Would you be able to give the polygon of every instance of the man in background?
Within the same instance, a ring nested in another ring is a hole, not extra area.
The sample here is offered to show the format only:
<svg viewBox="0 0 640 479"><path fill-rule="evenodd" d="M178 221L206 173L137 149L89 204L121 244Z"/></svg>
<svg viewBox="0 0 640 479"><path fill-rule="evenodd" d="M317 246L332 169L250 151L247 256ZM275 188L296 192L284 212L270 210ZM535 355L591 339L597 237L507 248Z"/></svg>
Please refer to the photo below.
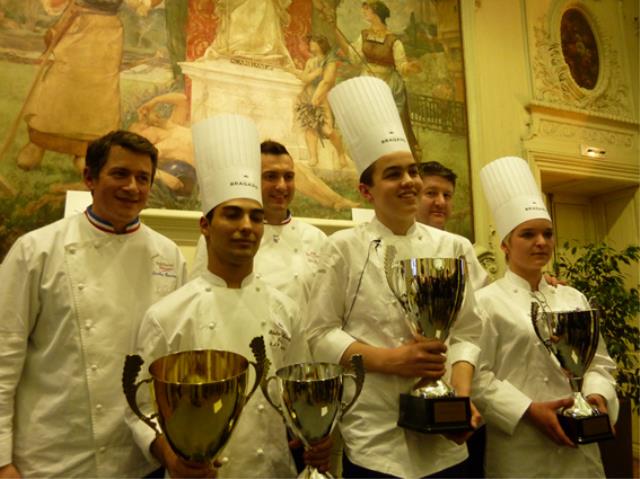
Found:
<svg viewBox="0 0 640 479"><path fill-rule="evenodd" d="M423 185L422 189L419 195L416 221L442 230L446 230L446 224L452 213L453 199L455 191L457 175L450 169L435 161L419 163L419 170ZM475 291L489 283L489 276L480 263L470 241L463 236L457 235L464 244L464 254L470 273L469 277Z"/></svg>

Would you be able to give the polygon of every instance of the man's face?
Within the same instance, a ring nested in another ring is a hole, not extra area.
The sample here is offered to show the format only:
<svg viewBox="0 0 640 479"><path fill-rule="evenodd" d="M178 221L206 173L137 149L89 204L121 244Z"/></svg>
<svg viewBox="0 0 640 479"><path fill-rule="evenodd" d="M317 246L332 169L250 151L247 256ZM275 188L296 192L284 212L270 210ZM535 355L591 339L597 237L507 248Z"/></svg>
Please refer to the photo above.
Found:
<svg viewBox="0 0 640 479"><path fill-rule="evenodd" d="M91 178L86 167L84 171L84 182L93 194L93 211L99 217L112 223L116 230L121 229L136 218L145 206L152 183L153 169L151 158L148 154L134 152L118 145L111 146L107 161L100 171L98 178Z"/></svg>
<svg viewBox="0 0 640 479"><path fill-rule="evenodd" d="M422 182L420 178L417 165L411 154L406 152L401 152L384 156L375 161L372 177L373 186L360 184L360 192L367 200L373 204L377 216L385 225L398 219L407 220L413 220L417 207L417 198L422 186Z"/></svg>
<svg viewBox="0 0 640 479"><path fill-rule="evenodd" d="M247 199L234 199L222 203L215 207L210 223L205 217L201 218L201 231L207 241L210 266L212 260L221 265L245 265L252 261L258 249L263 233L264 212L258 201Z"/></svg>
<svg viewBox="0 0 640 479"><path fill-rule="evenodd" d="M262 190L262 198L265 212L265 216L268 222L277 221L283 221L286 217L289 205L293 199L295 194L294 165L290 156L285 154L281 155L261 154L262 164L261 182Z"/></svg>
<svg viewBox="0 0 640 479"><path fill-rule="evenodd" d="M417 221L443 230L452 212L452 203L454 192L454 186L450 181L440 176L424 176L422 179L424 185L419 198L418 209L416 216Z"/></svg>

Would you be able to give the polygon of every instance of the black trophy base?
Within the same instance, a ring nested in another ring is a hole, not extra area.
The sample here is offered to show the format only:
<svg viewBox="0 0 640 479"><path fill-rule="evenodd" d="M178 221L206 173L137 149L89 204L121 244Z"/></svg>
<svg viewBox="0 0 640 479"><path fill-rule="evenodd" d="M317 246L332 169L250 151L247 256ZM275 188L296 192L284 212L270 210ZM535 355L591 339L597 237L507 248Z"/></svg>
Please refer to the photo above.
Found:
<svg viewBox="0 0 640 479"><path fill-rule="evenodd" d="M398 426L422 433L434 434L462 432L472 430L471 421L471 410L469 397L455 397L432 399L419 398L408 394L400 394Z"/></svg>
<svg viewBox="0 0 640 479"><path fill-rule="evenodd" d="M601 414L594 416L580 418L568 417L558 413L557 417L565 433L571 441L575 444L581 445L608 440L614 438L609 419L608 414Z"/></svg>

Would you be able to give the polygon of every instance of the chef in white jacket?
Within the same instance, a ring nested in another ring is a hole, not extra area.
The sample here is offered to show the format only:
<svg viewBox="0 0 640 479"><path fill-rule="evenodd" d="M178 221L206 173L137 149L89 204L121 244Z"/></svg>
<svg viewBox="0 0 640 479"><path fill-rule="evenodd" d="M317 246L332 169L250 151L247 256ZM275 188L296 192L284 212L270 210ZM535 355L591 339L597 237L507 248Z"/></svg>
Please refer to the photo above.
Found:
<svg viewBox="0 0 640 479"><path fill-rule="evenodd" d="M193 125L195 155L201 194L203 216L200 221L201 232L207 240L208 268L204 273L149 309L142 322L136 341L136 352L149 364L159 357L181 351L197 349L218 349L231 351L252 359L250 341L257 336L264 337L272 367L270 373L283 366L309 360L308 348L303 338L299 307L289 297L268 285L253 274L253 259L261 240L264 216L260 186L260 154L257 130L252 121L239 115L218 115ZM296 475L283 421L258 389L245 407L229 442L219 457L218 477L291 477ZM146 424L129 413L128 420L138 444L151 460L153 455L165 466L172 477L213 475L206 465L189 464L177 457L162 435L159 439ZM315 456L308 460L326 470L330 441L320 450L321 460L315 463Z"/></svg>
<svg viewBox="0 0 640 479"><path fill-rule="evenodd" d="M464 253L464 244L452 234L414 222L418 195L422 186L417 165L412 155L390 90L384 82L372 77L360 77L343 82L333 89L328 98L343 136L360 174L360 193L374 207L375 217L371 222L330 235L310 295L308 339L314 360L347 363L353 354L362 354L367 372L365 384L358 401L343 417L339 427L344 440L343 477L395 477L415 478L441 473L463 476L465 472L454 469L467 457L466 447L440 435L429 435L408 431L397 426L400 393L409 393L420 377L440 378L447 368L451 373L450 382L460 396L469 396L473 371L479 350L476 344L480 334L481 322L475 313L472 287L467 288L463 305L457 321L451 331L449 348L437 340L414 340L404 320L404 311L386 283L384 268L385 249L389 244L396 247L400 257L456 257Z"/></svg>
<svg viewBox="0 0 640 479"><path fill-rule="evenodd" d="M582 310L590 307L581 292L567 286L550 287L541 271L552 257L554 246L554 235L551 220L527 163L519 157L503 157L485 166L480 174L487 201L493 213L497 231L502 241L501 246L507 258L508 268L503 278L477 292L476 297L486 316L481 342L481 355L474 382L473 397L487 423L487 442L485 464L487 477L605 477L598 447L595 443L576 447L564 433L556 417L556 409L572 405L570 384L567 377L535 334L531 318L531 302L537 302L552 311ZM617 418L618 404L612 373L616 366L607 353L605 345L601 337L597 352L584 378L583 395L602 412L609 412L612 425Z"/></svg>
<svg viewBox="0 0 640 479"><path fill-rule="evenodd" d="M145 139L129 132L116 131L97 140L88 147L84 179L93 196L93 203L84 213L69 217L24 235L16 241L0 267L0 463L0 477L141 477L155 468L138 450L124 421L125 402L121 388L122 365L143 314L151 304L183 284L186 273L186 265L178 247L168 239L141 224L138 215L146 202L157 164L157 150Z"/></svg>
<svg viewBox="0 0 640 479"><path fill-rule="evenodd" d="M289 296L300 304L304 304L308 297L310 284L315 274L320 256L320 251L327 236L321 230L310 224L292 217L289 207L295 196L295 170L293 161L285 146L272 140L266 140L260 144L262 201L264 210L264 232L259 249L254 259L254 275ZM201 236L198 243L193 266L190 273L192 279L207 270L207 251L205 237Z"/></svg>

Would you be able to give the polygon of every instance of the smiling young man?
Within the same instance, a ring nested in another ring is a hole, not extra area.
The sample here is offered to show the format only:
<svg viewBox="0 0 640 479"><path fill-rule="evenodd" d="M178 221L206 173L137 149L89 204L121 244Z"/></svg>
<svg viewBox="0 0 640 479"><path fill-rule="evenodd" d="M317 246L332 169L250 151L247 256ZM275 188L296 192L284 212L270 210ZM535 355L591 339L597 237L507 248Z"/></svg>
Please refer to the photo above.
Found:
<svg viewBox="0 0 640 479"><path fill-rule="evenodd" d="M184 258L174 243L141 224L138 216L148 197L157 163L157 150L144 138L126 131L115 131L91 143L87 151L84 179L93 196L93 202L84 213L67 218L26 234L16 241L0 267L0 332L3 339L0 352L0 477L142 477L154 468L137 449L124 422L125 402L121 390L122 359L129 351L132 338L145 311L153 303L182 284L186 274Z"/></svg>
<svg viewBox="0 0 640 479"><path fill-rule="evenodd" d="M456 257L463 254L463 244L450 234L415 222L417 199L422 187L417 165L412 155L390 90L383 81L370 77L360 77L343 82L332 90L329 100L351 155L361 176L359 188L361 195L374 206L375 218L369 223L339 232L329 237L310 295L308 338L314 360L347 364L353 354L362 354L368 374L358 402L342 418L340 429L344 440L343 477L425 477L433 474L463 477L467 471L455 467L467 457L466 448L440 435L427 435L398 428L399 394L409 392L420 378L440 378L447 369L451 371L451 383L459 396L469 396L472 376L478 351L476 344L482 324L475 313L472 288L467 288L464 303L450 335L448 347L438 340L413 338L404 318L404 312L387 284L384 271L385 249L393 244L400 257Z"/></svg>
<svg viewBox="0 0 640 479"><path fill-rule="evenodd" d="M194 349L217 349L235 352L249 359L253 358L249 343L255 336L263 336L272 366L271 373L283 366L309 360L308 351L303 337L299 306L291 299L262 281L253 271L253 262L263 234L264 216L260 184L261 164L257 129L249 119L238 115L221 115L196 123L193 127L195 156L202 201L200 227L207 249L207 270L150 309L143 319L137 338L137 352L148 363L167 354ZM244 409L229 442L221 454L218 477L294 477L296 473L283 421L276 411L268 404L261 391L256 391ZM128 420L138 444L151 460L152 455L164 465L172 477L196 476L207 477L217 473L204 464L186 463L175 454L164 437L157 438L151 429L130 413ZM328 466L330 442L326 442L307 455L308 462L325 470Z"/></svg>
<svg viewBox="0 0 640 479"><path fill-rule="evenodd" d="M264 232L259 249L254 259L254 272L257 277L289 296L301 305L306 301L311 282L315 273L320 256L320 251L327 236L322 231L312 225L293 218L289 207L295 196L295 170L293 161L285 146L272 140L266 140L260 144L262 202L264 210ZM206 270L207 260L207 249L204 235L199 240L191 276L196 277Z"/></svg>

